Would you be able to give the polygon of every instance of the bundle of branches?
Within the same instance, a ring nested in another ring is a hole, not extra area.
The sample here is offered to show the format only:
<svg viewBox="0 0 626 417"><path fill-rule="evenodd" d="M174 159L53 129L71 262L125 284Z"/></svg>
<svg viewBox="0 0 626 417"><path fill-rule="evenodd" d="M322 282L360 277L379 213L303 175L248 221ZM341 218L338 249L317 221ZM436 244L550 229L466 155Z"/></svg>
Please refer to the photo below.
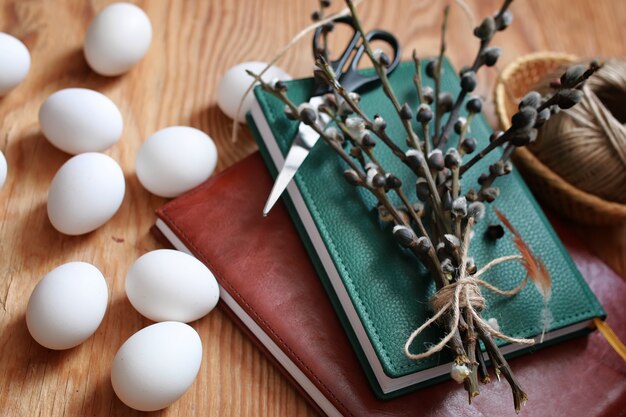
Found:
<svg viewBox="0 0 626 417"><path fill-rule="evenodd" d="M373 50L367 39L351 0L346 0L368 56L404 129L405 137L392 139L386 132L387 121L377 115L369 116L360 108L358 94L347 91L339 83L328 62L325 46L316 59L315 76L324 80L333 90L316 109L306 103L297 105L287 97L287 86L281 81L266 83L258 75L251 73L264 89L283 101L287 116L311 126L320 136L349 166L344 175L349 184L366 189L376 197L381 218L393 222L393 234L400 245L409 250L427 267L436 284L437 292L431 301L433 316L409 337L405 346L405 355L418 361L448 346L454 356L451 377L463 384L469 395L469 401L479 393L478 382L489 383L488 370L478 341L482 342L497 377L504 375L512 388L515 410L519 411L527 396L495 342L495 337L514 343L534 343L534 339L516 339L501 333L496 325L480 316L485 303L479 287L507 295L517 294L530 277L547 300L550 294L550 277L541 261L535 257L505 215L494 209L501 220L513 235L520 254L495 259L478 269L468 252L473 227L485 214L485 203L492 203L500 195L494 180L513 171L510 159L516 148L532 143L536 139L537 129L559 110L570 108L582 99L582 83L598 69L597 63L569 68L553 86L554 92L546 97L531 91L523 98L508 130L491 134L489 144L478 151L476 139L467 135L472 118L482 110L482 98L471 95L477 84L476 71L495 65L501 53L499 48L490 46L493 36L511 23L510 0L505 0L496 15L486 17L473 31L480 43L473 63L460 71L460 91L456 97L441 90L442 63L446 49L445 39L448 9L444 12L440 53L434 60L420 60L414 51L415 75L413 79L420 103L416 109L399 102L388 80L386 70L390 60L381 50ZM520 261L528 273L518 287L508 291L500 290L479 278L494 265L513 260ZM413 200L403 191L401 180L378 162L374 150L377 144L388 147L415 175L415 193L421 204ZM445 329L445 337L424 353L415 354L410 351L412 339L435 321ZM462 192L460 179L471 172L471 168L486 155L500 147L504 148L500 158L480 175L474 173L478 186ZM434 88L424 86L420 73L423 64L427 76L434 80ZM320 19L329 2L323 0L313 19ZM390 196L394 192L403 204L395 206ZM413 117L421 127L421 136L412 125ZM459 136L455 142L450 140L454 133Z"/></svg>

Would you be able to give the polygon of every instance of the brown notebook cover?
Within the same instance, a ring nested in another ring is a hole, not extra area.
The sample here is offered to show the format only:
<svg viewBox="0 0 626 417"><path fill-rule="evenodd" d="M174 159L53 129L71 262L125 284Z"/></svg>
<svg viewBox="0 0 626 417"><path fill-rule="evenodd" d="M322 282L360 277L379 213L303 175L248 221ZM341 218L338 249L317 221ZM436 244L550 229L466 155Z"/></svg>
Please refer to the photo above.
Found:
<svg viewBox="0 0 626 417"><path fill-rule="evenodd" d="M467 404L467 395L461 386L450 380L388 401L378 400L372 391L346 336L283 205L279 203L266 219L261 214L263 205L273 183L259 154L254 154L193 190L171 201L157 211L158 221L154 233L162 233L177 249L186 249L212 269L221 287L221 306L267 355L318 411L331 415L363 416L490 415L514 415L511 395L508 383L495 381L484 387L471 406ZM587 337L575 339L511 360L511 365L529 395L529 402L521 412L526 415L607 416L624 415L626 408L626 365L597 331ZM556 229L578 267L607 312L608 322L622 340L626 340L626 310L622 307L626 294L626 282L590 253L563 227L556 224Z"/></svg>

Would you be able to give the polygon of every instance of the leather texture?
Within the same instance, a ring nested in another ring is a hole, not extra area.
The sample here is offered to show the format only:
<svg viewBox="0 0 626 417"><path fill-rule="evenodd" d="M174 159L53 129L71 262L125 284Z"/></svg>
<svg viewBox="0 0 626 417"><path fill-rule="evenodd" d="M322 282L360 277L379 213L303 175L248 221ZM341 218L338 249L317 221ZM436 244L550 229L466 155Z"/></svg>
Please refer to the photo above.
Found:
<svg viewBox="0 0 626 417"><path fill-rule="evenodd" d="M318 144L294 178L299 189L365 328L386 374L395 378L426 369L451 360L447 354L435 355L421 361L409 360L403 353L403 347L408 335L432 315L427 305L435 286L413 255L401 251L393 239L389 226L379 222L374 199L365 191L351 186L341 177L345 166L327 145ZM604 312L570 259L532 195L517 172L497 180L501 193L494 206L506 214L535 253L545 262L553 280L553 290L549 305L552 317L549 329L555 329L598 316L603 316ZM483 291L488 303L483 316L496 318L505 333L515 337L534 337L543 330L543 299L534 286L529 285L515 297L504 297ZM287 119L278 100L257 87L254 92L272 131L273 138L260 138L257 131L257 140L268 165L274 170L263 141L275 140L285 154L294 136L297 124ZM510 234L494 243L484 238L484 230L490 224L499 222L488 205L486 217L476 227L470 250L478 267L497 257L517 253ZM367 115L380 114L387 122L387 131L392 138L405 138L397 115L379 87L361 95L361 106ZM408 62L401 64L389 78L400 102L409 102L412 108L417 108L417 98L412 81L415 64ZM414 196L414 175L381 143L375 150L379 162L403 181L407 195ZM486 279L501 289L515 288L525 275L523 268L515 262L493 268ZM500 156L495 152L476 165L464 178L463 189L473 188L480 172L488 172L488 166ZM312 85L310 80L297 80L289 83L289 95L296 103L306 100ZM487 141L491 131L481 114L472 121L470 134L479 140L479 150ZM412 352L424 351L427 345L441 337L440 329L434 326L417 338L412 347ZM450 64L446 60L441 88L455 94L459 89L459 80ZM313 247L309 252L321 276L328 279ZM300 215L288 201L291 217L297 225ZM303 239L307 238L305 230L299 227ZM350 323L342 319L347 329Z"/></svg>
<svg viewBox="0 0 626 417"><path fill-rule="evenodd" d="M259 154L254 154L195 189L170 202L156 212L196 256L210 268L220 283L333 404L345 416L515 416L508 383L495 381L481 387L481 395L469 406L465 390L451 380L387 401L377 399L370 387L355 355L282 202L273 209L271 217L263 219L260 213L271 186L271 179ZM626 365L597 331L587 337L570 340L509 361L530 399L521 414L528 416L621 416L626 408ZM626 282L595 257L563 227L558 227L559 233L581 272L608 312L608 322L622 340L626 340L626 310L622 307L626 294ZM236 320L265 353L270 356L251 332ZM296 383L297 388L317 407Z"/></svg>

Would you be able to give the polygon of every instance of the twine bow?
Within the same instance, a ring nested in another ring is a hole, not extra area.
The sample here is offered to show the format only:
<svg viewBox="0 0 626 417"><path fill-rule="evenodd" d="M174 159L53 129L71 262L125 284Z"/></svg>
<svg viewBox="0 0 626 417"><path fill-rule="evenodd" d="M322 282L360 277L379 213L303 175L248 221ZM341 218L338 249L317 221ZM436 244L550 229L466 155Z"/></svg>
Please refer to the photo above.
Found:
<svg viewBox="0 0 626 417"><path fill-rule="evenodd" d="M407 357L414 360L424 359L442 350L458 330L461 314L461 309L467 309L472 316L474 321L480 323L491 335L512 343L517 343L531 345L535 343L534 339L518 338L511 337L497 330L478 314L485 307L485 300L480 291L480 286L500 295L511 296L520 292L529 280L529 275L516 287L510 290L503 290L479 278L487 271L498 264L516 260L520 261L524 258L519 255L504 256L493 260L487 264L483 268L473 275L468 275L465 266L467 257L470 223L463 243L463 253L459 277L457 281L444 286L432 297L431 302L435 314L412 333L405 344L404 352ZM452 312L451 325L447 334L436 344L423 353L415 354L410 352L410 347L416 337L447 312Z"/></svg>

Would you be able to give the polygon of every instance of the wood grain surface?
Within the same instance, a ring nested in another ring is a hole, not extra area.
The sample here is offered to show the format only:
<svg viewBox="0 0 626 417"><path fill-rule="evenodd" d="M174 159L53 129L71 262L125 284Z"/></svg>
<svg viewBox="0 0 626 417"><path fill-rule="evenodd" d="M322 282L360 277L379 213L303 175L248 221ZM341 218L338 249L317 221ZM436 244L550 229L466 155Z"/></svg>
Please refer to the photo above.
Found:
<svg viewBox="0 0 626 417"><path fill-rule="evenodd" d="M9 167L8 181L0 193L0 411L3 416L129 416L139 414L117 400L110 383L110 367L116 351L129 336L150 323L133 309L124 295L124 277L133 260L160 245L147 232L155 220L154 209L166 202L142 189L135 175L134 162L140 144L158 129L173 125L189 125L207 132L217 143L219 154L218 172L257 149L244 128L237 143L230 142L231 121L216 107L216 91L221 76L231 65L250 60L269 61L280 47L309 22L309 16L318 1L246 0L154 0L137 2L147 13L153 24L153 41L147 56L127 74L112 78L100 77L88 68L82 54L82 45L89 22L109 1L0 0L0 30L20 38L32 52L32 67L26 81L0 101L0 149L5 153ZM84 87L98 90L110 97L122 110L125 125L121 141L106 152L122 164L128 185L123 205L111 221L93 233L77 237L63 236L52 228L46 216L46 194L53 175L70 156L51 146L42 135L37 118L39 107L50 93L65 87ZM308 405L220 310L192 324L200 334L205 348L200 374L190 390L172 406L154 415L175 416L306 416L314 414ZM540 50L564 51L584 56L626 56L626 12L622 0L518 0L511 6L516 18L511 28L497 37L494 44L504 47L500 68L522 54ZM39 346L28 334L24 317L28 298L36 283L54 267L74 259L94 263L106 276L110 293L108 312L95 335L78 347L65 351L52 351ZM368 1L359 7L366 27L391 30L402 43L406 59L415 47L422 56L437 52L443 1L422 0ZM626 226L596 229L572 225L619 274L626 275ZM457 68L470 60L478 46L466 14L453 4L450 23L449 54ZM295 77L307 76L312 64L308 37L278 64ZM478 18L499 8L498 0L469 0L469 8ZM480 75L480 92L489 98L497 72L487 70ZM492 106L486 108L493 124Z"/></svg>

